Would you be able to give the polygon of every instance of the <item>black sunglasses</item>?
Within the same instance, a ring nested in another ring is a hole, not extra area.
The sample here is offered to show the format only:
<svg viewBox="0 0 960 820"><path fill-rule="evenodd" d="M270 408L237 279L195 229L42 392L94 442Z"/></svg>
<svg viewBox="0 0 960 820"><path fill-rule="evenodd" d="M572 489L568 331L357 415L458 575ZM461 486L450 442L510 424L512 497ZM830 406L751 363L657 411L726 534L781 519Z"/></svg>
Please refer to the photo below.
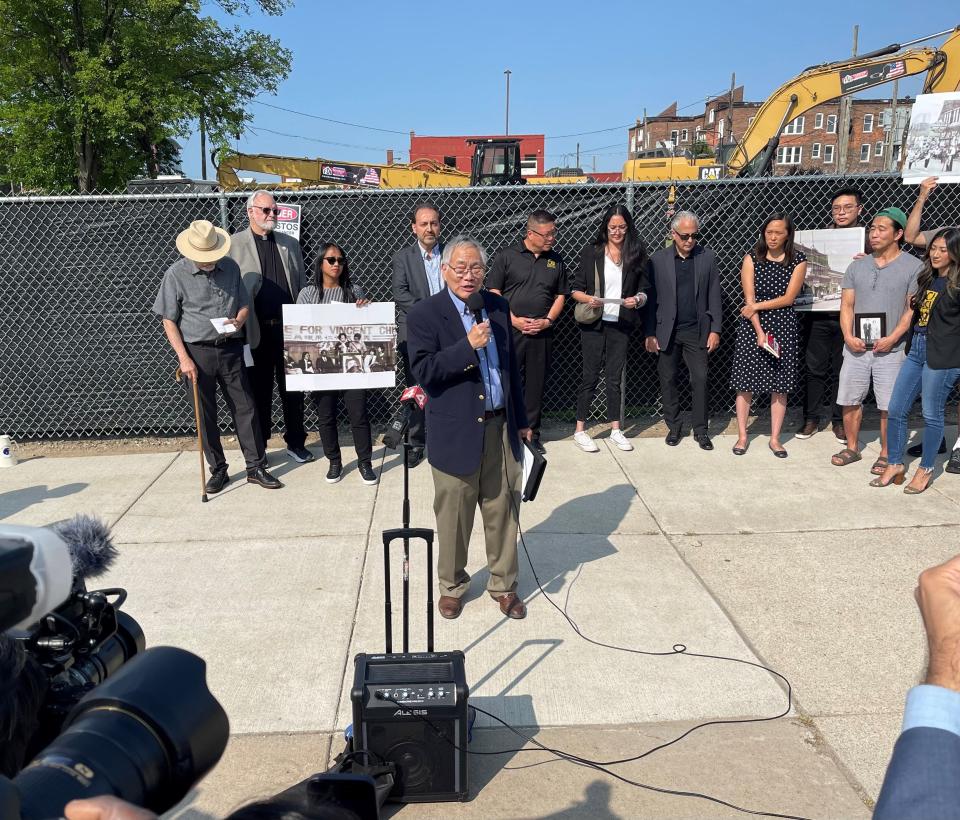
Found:
<svg viewBox="0 0 960 820"><path fill-rule="evenodd" d="M345 263L345 257L333 256L328 256L323 258L328 264L333 265L341 264L341 265Z"/></svg>
<svg viewBox="0 0 960 820"><path fill-rule="evenodd" d="M278 215L281 210L275 206L274 208L262 206L251 206L254 210L258 209L263 212L264 215L271 215L269 214Z"/></svg>
<svg viewBox="0 0 960 820"><path fill-rule="evenodd" d="M700 233L681 233L674 231L677 237L683 241L688 241L691 239L698 240L700 237Z"/></svg>

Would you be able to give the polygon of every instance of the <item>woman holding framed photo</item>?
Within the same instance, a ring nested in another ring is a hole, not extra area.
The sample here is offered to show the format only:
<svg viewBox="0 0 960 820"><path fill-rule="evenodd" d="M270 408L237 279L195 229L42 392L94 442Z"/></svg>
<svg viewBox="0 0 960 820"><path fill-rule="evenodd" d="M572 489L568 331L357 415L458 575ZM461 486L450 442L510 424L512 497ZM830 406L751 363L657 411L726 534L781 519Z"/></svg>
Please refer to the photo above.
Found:
<svg viewBox="0 0 960 820"><path fill-rule="evenodd" d="M343 473L342 458L338 437L337 412L338 401L342 399L351 425L358 462L358 471L364 484L373 485L379 481L372 467L372 433L368 415L366 389L350 390L314 391L312 395L318 419L319 432L324 453L329 462L326 482L333 483L340 481ZM332 242L326 242L313 266L314 280L301 290L297 300L297 304L328 304L336 302L354 302L359 308L370 303L364 288L351 278L346 254L340 246ZM348 338L346 333L340 332L338 344L343 353L347 352Z"/></svg>
<svg viewBox="0 0 960 820"><path fill-rule="evenodd" d="M906 342L906 356L895 383L889 406L888 437L888 465L883 474L870 482L871 486L880 487L903 483L905 476L904 454L908 433L908 414L919 393L924 421L921 462L904 491L908 494L921 494L929 485L943 432L945 403L960 375L960 228L947 228L937 232L928 247L923 267L918 275L918 289L910 301L914 312Z"/></svg>

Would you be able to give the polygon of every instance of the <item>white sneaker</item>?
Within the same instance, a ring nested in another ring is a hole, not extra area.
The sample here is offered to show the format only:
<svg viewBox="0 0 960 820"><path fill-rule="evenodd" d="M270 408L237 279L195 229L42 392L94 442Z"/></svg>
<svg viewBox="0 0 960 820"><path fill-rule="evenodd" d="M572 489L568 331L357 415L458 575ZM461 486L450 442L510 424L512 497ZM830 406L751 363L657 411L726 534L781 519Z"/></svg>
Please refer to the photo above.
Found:
<svg viewBox="0 0 960 820"><path fill-rule="evenodd" d="M574 442L585 452L593 453L595 452L599 452L599 448L588 434L584 431L579 431L574 433Z"/></svg>
<svg viewBox="0 0 960 820"><path fill-rule="evenodd" d="M620 450L627 451L632 451L634 448L632 444L626 438L621 429L617 428L618 429L612 429L610 435L610 439Z"/></svg>

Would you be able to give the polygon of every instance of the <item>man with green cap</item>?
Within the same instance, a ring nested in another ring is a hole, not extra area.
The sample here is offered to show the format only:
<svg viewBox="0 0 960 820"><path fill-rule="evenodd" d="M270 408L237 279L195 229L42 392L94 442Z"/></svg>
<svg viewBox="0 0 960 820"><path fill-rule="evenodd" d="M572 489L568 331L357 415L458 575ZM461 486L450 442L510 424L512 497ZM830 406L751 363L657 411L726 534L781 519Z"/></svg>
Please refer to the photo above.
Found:
<svg viewBox="0 0 960 820"><path fill-rule="evenodd" d="M909 298L917 290L917 275L922 266L920 260L901 251L907 218L900 208L888 207L875 214L869 228L870 254L853 261L847 269L842 282L840 324L844 339L843 362L840 373L837 403L842 407L847 446L830 459L835 466L843 466L861 460L859 434L862 418L862 403L872 383L880 418L880 455L874 467L885 467L887 459L887 409L895 381L904 358L904 341L913 314ZM864 326L870 326L870 318L880 315L881 335L868 345L857 317L862 315Z"/></svg>

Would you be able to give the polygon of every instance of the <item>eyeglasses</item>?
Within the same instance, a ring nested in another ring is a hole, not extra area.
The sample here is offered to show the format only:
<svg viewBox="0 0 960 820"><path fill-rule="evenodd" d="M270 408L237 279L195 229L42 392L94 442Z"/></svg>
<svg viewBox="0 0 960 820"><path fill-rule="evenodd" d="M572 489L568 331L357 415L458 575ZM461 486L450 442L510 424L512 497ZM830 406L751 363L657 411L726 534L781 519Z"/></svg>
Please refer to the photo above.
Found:
<svg viewBox="0 0 960 820"><path fill-rule="evenodd" d="M344 257L328 256L323 258L326 262L332 266L335 265L343 265L346 261Z"/></svg>
<svg viewBox="0 0 960 820"><path fill-rule="evenodd" d="M696 232L692 233L680 233L674 230L673 232L676 237L685 242L692 239L697 241L700 237L700 233Z"/></svg>
<svg viewBox="0 0 960 820"><path fill-rule="evenodd" d="M260 210L266 216L273 214L275 216L279 214L280 209L276 207L255 206L251 206L250 210Z"/></svg>
<svg viewBox="0 0 960 820"><path fill-rule="evenodd" d="M556 238L557 234L557 230L555 229L546 233L540 232L531 228L528 228L528 231L536 234L541 237L545 239L552 239Z"/></svg>
<svg viewBox="0 0 960 820"><path fill-rule="evenodd" d="M842 213L855 211L861 206L857 205L843 205L839 206L832 206L832 213Z"/></svg>
<svg viewBox="0 0 960 820"><path fill-rule="evenodd" d="M448 264L447 267L459 278L463 278L469 274L478 277L482 277L484 274L486 269L484 265L480 264L471 264L473 265L460 264L453 266Z"/></svg>
<svg viewBox="0 0 960 820"><path fill-rule="evenodd" d="M627 226L613 225L608 225L607 229L608 233L624 233L628 231Z"/></svg>

